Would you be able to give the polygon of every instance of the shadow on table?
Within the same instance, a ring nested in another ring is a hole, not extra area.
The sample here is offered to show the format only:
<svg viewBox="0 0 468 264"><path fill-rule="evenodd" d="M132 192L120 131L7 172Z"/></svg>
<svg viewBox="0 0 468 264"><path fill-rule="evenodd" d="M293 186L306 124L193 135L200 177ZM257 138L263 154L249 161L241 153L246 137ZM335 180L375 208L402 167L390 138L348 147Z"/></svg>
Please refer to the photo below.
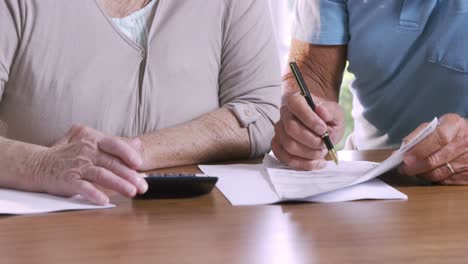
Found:
<svg viewBox="0 0 468 264"><path fill-rule="evenodd" d="M386 173L381 176L379 176L379 178L388 184L395 187L410 186L430 186L435 185L431 182L420 178L419 177L407 176L400 175L396 170L393 170Z"/></svg>

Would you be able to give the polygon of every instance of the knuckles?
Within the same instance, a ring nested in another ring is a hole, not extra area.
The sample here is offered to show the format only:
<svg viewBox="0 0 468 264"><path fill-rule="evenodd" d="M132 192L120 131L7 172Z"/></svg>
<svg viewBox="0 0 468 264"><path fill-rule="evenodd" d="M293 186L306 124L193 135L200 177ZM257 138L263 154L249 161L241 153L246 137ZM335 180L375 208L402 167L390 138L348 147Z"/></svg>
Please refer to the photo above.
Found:
<svg viewBox="0 0 468 264"><path fill-rule="evenodd" d="M448 113L441 117L441 125L437 126L436 131L440 144L445 145L449 144L451 141L455 140L457 136L466 134L466 126L467 122L464 118L457 114L452 113Z"/></svg>
<svg viewBox="0 0 468 264"><path fill-rule="evenodd" d="M436 168L440 162L440 159L438 155L429 155L431 156L427 157L426 162L429 168Z"/></svg>
<svg viewBox="0 0 468 264"><path fill-rule="evenodd" d="M97 143L96 141L85 138L83 138L71 143L76 149L79 156L88 157L94 157L98 154L98 150Z"/></svg>
<svg viewBox="0 0 468 264"><path fill-rule="evenodd" d="M103 137L102 133L93 129L93 128L80 124L73 124L68 133L69 137L70 137L70 141L73 141L87 138L89 139L93 139L98 140Z"/></svg>
<svg viewBox="0 0 468 264"><path fill-rule="evenodd" d="M454 137L448 133L447 128L447 127L438 125L435 132L436 133L439 143L442 146L444 146L448 144L452 141L452 137Z"/></svg>
<svg viewBox="0 0 468 264"><path fill-rule="evenodd" d="M68 184L72 184L74 183L81 178L80 173L76 171L70 171L64 175L62 180Z"/></svg>
<svg viewBox="0 0 468 264"><path fill-rule="evenodd" d="M301 152L300 152L298 144L294 141L288 137L285 137L281 143L284 149L289 153L293 155L297 155L300 156Z"/></svg>
<svg viewBox="0 0 468 264"><path fill-rule="evenodd" d="M288 120L284 120L283 123L284 129L286 133L296 132L297 134L297 131L299 128L298 124L293 120L291 119L286 119Z"/></svg>
<svg viewBox="0 0 468 264"><path fill-rule="evenodd" d="M106 178L105 169L104 169L100 167L96 167L92 170L90 170L87 172L93 181L94 182L105 182L106 180Z"/></svg>
<svg viewBox="0 0 468 264"><path fill-rule="evenodd" d="M81 124L74 124L70 129L69 134L72 136L70 137L71 139L78 138L82 138L88 136L90 133L90 128Z"/></svg>

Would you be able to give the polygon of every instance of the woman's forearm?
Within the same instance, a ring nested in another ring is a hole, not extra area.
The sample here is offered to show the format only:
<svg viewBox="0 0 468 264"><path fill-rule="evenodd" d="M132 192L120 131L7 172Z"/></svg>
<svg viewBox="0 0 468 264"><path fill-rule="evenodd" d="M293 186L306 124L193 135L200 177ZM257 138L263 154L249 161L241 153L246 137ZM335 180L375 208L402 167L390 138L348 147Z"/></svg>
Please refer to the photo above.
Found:
<svg viewBox="0 0 468 264"><path fill-rule="evenodd" d="M0 137L0 186L3 187L31 191L37 191L35 187L37 184L35 175L42 155L46 149L45 147L29 144Z"/></svg>
<svg viewBox="0 0 468 264"><path fill-rule="evenodd" d="M244 159L249 157L250 151L250 142L248 128L242 128L235 116L229 109L222 108L204 115L199 118L187 123L175 127L163 129L153 133L142 135L138 137L142 142L142 150L144 159L144 163L141 170L148 170L165 167L170 167L191 164L196 164L231 159Z"/></svg>

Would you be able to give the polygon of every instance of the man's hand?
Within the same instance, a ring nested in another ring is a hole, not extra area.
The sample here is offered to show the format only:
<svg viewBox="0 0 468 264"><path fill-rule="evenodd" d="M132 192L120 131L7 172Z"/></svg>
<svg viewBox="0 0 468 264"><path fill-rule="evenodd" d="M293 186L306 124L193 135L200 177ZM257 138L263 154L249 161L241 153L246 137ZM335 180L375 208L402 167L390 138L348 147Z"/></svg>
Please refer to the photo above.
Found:
<svg viewBox="0 0 468 264"><path fill-rule="evenodd" d="M325 157L327 153L327 149L322 140L321 135L328 131L333 142L337 142L343 136L345 127L343 109L336 102L328 101L318 98L314 98L316 105L315 113L309 106L303 96L298 93L292 93L283 97L283 104L281 108L281 116L280 120L275 126L275 135L272 141L272 149L276 157L284 163L293 168L305 170L311 170L323 168L326 164Z"/></svg>
<svg viewBox="0 0 468 264"><path fill-rule="evenodd" d="M139 174L136 170L143 162L140 154L136 149L140 143L111 136L107 136L102 133L87 127L75 125L69 131L65 137L60 140L53 146L38 156L37 168L34 182L39 190L58 195L67 196L80 195L94 203L103 205L109 202L108 196L98 189L97 186L108 188L128 197L132 197L139 193L145 193L148 187L143 174Z"/></svg>
<svg viewBox="0 0 468 264"><path fill-rule="evenodd" d="M405 154L404 161L399 170L401 174L412 176L418 176L424 179L443 184L456 185L468 184L468 121L459 115L453 114L447 114L440 118L440 123L435 131L425 139ZM414 137L423 128L428 124L422 124L404 140L408 140Z"/></svg>

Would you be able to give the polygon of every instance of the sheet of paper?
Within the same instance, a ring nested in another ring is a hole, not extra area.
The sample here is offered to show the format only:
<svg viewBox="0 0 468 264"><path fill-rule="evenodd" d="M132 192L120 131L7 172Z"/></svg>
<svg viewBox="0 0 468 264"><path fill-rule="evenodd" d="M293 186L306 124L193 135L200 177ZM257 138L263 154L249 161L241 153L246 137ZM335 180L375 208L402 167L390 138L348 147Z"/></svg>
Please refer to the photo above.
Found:
<svg viewBox="0 0 468 264"><path fill-rule="evenodd" d="M111 208L116 206L112 204L104 206L97 206L91 204L79 196L68 198L59 197L47 194L26 192L6 189L0 189L0 214L35 214L69 210L85 210Z"/></svg>
<svg viewBox="0 0 468 264"><path fill-rule="evenodd" d="M238 164L236 165L201 165L200 168L206 175L215 176L219 178L218 182L216 186L231 203L233 206L275 204L282 201L330 202L339 202L366 199L407 199L407 196L392 187L377 179L372 180L364 183L321 195L312 196L305 199L281 199L275 190L269 179L268 175L262 164L251 165L245 164Z"/></svg>
<svg viewBox="0 0 468 264"><path fill-rule="evenodd" d="M298 171L273 165L275 158L266 154L264 161L264 165L267 169L271 182L277 193L281 198L292 199L300 199L350 186L365 175L365 173L377 167L379 163L360 161L341 161L339 167L330 160L324 169L313 171Z"/></svg>
<svg viewBox="0 0 468 264"><path fill-rule="evenodd" d="M263 165L267 168L268 174L276 192L281 198L290 199L301 199L320 194L341 189L371 180L396 167L402 162L404 153L410 149L434 131L439 121L436 118L412 140L404 145L381 164L362 161L358 162L354 161L346 162L342 160L338 166L329 161L324 169L312 171L297 171L284 166L272 156L266 154Z"/></svg>

